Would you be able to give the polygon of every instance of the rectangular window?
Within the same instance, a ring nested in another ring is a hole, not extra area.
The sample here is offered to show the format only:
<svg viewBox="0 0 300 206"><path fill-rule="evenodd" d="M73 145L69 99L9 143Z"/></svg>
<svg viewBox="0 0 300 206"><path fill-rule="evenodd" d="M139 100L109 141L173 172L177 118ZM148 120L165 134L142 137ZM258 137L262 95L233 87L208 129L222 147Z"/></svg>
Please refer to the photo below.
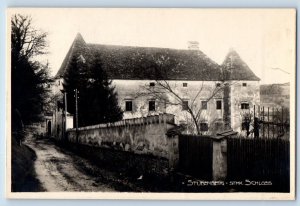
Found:
<svg viewBox="0 0 300 206"><path fill-rule="evenodd" d="M155 83L154 82L150 82L150 87L154 87L155 85Z"/></svg>
<svg viewBox="0 0 300 206"><path fill-rule="evenodd" d="M186 100L185 99L182 103L182 110L188 110L188 101Z"/></svg>
<svg viewBox="0 0 300 206"><path fill-rule="evenodd" d="M208 124L206 123L200 123L200 131L208 131Z"/></svg>
<svg viewBox="0 0 300 206"><path fill-rule="evenodd" d="M221 83L216 83L216 87L220 87L221 85Z"/></svg>
<svg viewBox="0 0 300 206"><path fill-rule="evenodd" d="M154 100L150 100L149 103L149 111L155 111L156 107L155 109L155 101Z"/></svg>
<svg viewBox="0 0 300 206"><path fill-rule="evenodd" d="M249 103L241 103L241 109L249 109Z"/></svg>
<svg viewBox="0 0 300 206"><path fill-rule="evenodd" d="M203 110L207 110L207 101L201 101L201 109Z"/></svg>
<svg viewBox="0 0 300 206"><path fill-rule="evenodd" d="M183 83L183 87L187 87L187 83Z"/></svg>
<svg viewBox="0 0 300 206"><path fill-rule="evenodd" d="M217 110L221 110L222 108L222 101L221 100L217 100L216 103L216 108Z"/></svg>
<svg viewBox="0 0 300 206"><path fill-rule="evenodd" d="M247 86L247 83L242 83L242 86L245 87Z"/></svg>
<svg viewBox="0 0 300 206"><path fill-rule="evenodd" d="M125 111L132 111L132 101L131 100L127 100L126 102L125 100Z"/></svg>

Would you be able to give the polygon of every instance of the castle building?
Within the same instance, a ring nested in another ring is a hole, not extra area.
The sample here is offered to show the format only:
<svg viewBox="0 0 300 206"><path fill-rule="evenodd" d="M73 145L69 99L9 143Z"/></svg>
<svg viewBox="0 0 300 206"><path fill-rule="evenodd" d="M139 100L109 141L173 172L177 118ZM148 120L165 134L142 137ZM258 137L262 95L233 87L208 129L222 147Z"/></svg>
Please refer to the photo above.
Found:
<svg viewBox="0 0 300 206"><path fill-rule="evenodd" d="M112 82L118 95L119 104L124 112L124 119L147 116L162 113L167 113L174 114L177 125L182 123L189 125L193 120L188 110L190 108L194 109L195 116L199 119L199 128L205 133L218 130L219 127L224 128L224 124L236 131L241 131L243 118L243 114L248 112L252 109L254 105L258 105L260 101L260 80L240 57L236 51L232 50L228 53L222 65L219 65L199 50L199 46L197 42L189 42L188 49L177 49L163 48L108 45L86 43L81 34L77 35L64 59L62 64L55 77L55 82L54 89L56 93L62 90L63 79L70 66L70 62L73 56L77 57L82 63L87 63L96 56L100 57L103 64L103 68ZM155 96L157 89L161 89L161 85L168 85L168 90L161 90L161 96ZM179 103L177 97L181 97Z"/></svg>

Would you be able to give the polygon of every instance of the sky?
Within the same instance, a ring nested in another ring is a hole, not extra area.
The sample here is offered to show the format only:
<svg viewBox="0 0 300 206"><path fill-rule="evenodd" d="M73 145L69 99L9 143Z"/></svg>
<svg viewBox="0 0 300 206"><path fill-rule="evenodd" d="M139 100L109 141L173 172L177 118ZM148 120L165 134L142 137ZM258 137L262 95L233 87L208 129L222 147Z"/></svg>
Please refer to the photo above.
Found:
<svg viewBox="0 0 300 206"><path fill-rule="evenodd" d="M77 33L81 33L86 43L92 43L133 46L160 47L182 49L187 49L187 41L198 41L200 50L217 63L221 65L230 49L234 49L261 80L262 84L290 82L291 78L295 78L295 24L295 11L280 9L267 10L257 9L233 9L229 10L213 9L100 9L22 9L10 11L32 16L33 26L48 33L47 39L49 44L48 53L39 59L49 62L51 69L51 75L55 76Z"/></svg>

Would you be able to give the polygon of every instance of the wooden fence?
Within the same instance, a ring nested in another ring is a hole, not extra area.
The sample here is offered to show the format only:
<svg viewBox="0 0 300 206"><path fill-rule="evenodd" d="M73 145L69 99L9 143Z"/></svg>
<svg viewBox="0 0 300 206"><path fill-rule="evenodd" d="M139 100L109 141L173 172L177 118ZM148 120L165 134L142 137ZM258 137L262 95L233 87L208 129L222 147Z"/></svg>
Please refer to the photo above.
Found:
<svg viewBox="0 0 300 206"><path fill-rule="evenodd" d="M228 189L237 189L237 191L285 192L288 192L290 187L290 144L289 140L280 138L247 138L238 136L232 131L223 135L217 135L216 137L204 136L179 135L179 171L186 174L202 180L218 180L225 181ZM242 184L236 185L231 185L232 182L239 182ZM246 186L248 182L251 186ZM259 184L269 184L262 186ZM232 134L228 136L226 134Z"/></svg>
<svg viewBox="0 0 300 206"><path fill-rule="evenodd" d="M240 180L245 181L246 179L256 181L268 181L272 182L272 186L273 190L278 191L289 191L290 173L290 145L288 140L281 139L265 138L264 139L260 138L249 139L245 138L227 138L227 179L236 181Z"/></svg>
<svg viewBox="0 0 300 206"><path fill-rule="evenodd" d="M212 179L212 154L213 140L208 136L203 136L183 135L179 135L179 170L184 173L203 179L207 179L208 180Z"/></svg>

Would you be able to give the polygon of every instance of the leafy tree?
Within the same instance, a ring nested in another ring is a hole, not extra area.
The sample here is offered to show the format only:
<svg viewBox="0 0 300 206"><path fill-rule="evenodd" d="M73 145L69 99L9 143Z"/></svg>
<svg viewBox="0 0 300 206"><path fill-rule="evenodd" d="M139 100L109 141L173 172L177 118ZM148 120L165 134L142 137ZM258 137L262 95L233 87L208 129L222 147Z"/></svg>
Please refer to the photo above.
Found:
<svg viewBox="0 0 300 206"><path fill-rule="evenodd" d="M87 76L87 69L85 63L81 62L74 54L70 62L70 66L65 76L64 77L64 89L66 93L67 91L67 108L69 113L74 114L74 126L76 121L75 108L75 91L77 88L78 94L78 107L80 108L78 111L78 116L80 116L84 115L85 109L85 105L84 105L86 97L87 81L88 81ZM83 119L81 118L78 119L80 120L79 125L85 125L82 123Z"/></svg>
<svg viewBox="0 0 300 206"><path fill-rule="evenodd" d="M121 109L118 104L117 94L114 87L112 85L112 81L108 79L106 72L103 69L103 65L100 58L97 56L93 62L92 61L89 92L90 104L89 110L86 112L89 118L89 124L95 124L100 123L113 122L121 120L123 116L123 113Z"/></svg>
<svg viewBox="0 0 300 206"><path fill-rule="evenodd" d="M12 113L16 112L19 113L24 124L29 124L33 122L41 120L41 115L43 111L44 101L48 93L48 85L51 81L51 80L48 74L49 70L48 64L44 65L34 59L37 55L46 54L45 50L47 45L46 40L46 33L36 29L32 26L32 20L30 16L24 16L17 14L11 17L11 89ZM14 121L14 115L12 115L12 121Z"/></svg>

